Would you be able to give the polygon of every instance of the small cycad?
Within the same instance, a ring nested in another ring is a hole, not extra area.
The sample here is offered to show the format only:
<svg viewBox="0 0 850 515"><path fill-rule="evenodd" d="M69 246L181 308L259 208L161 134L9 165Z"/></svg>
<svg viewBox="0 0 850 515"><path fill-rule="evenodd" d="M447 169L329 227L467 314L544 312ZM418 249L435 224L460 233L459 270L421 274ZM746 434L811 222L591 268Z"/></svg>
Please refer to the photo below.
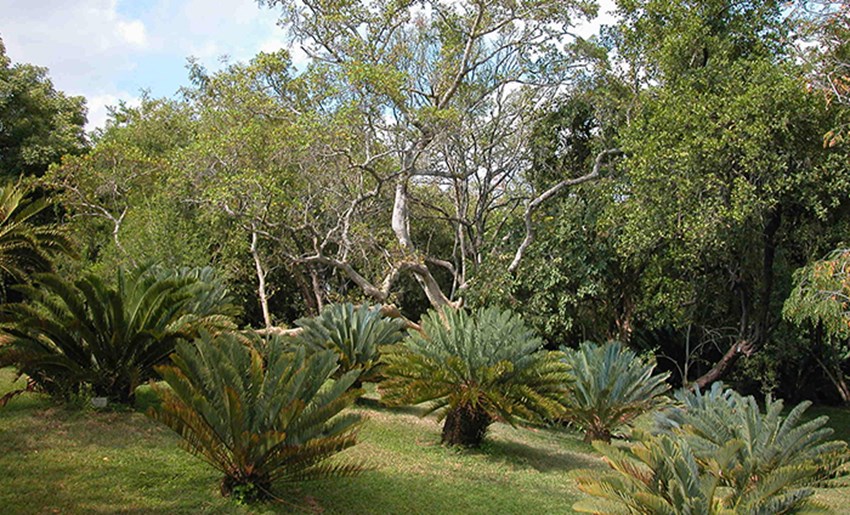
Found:
<svg viewBox="0 0 850 515"><path fill-rule="evenodd" d="M401 322L382 316L380 305L372 308L366 305L356 307L350 303L328 305L317 317L299 319L295 323L304 330L297 337L298 342L307 346L308 350L315 351L328 349L336 353L339 365L338 374L343 374L353 370L359 370L361 374L356 384L358 387L361 381L373 381L379 378L378 364L381 348L396 343L402 339L404 335Z"/></svg>
<svg viewBox="0 0 850 515"><path fill-rule="evenodd" d="M233 495L246 502L271 498L273 485L358 472L358 465L327 462L326 458L354 445L361 417L354 413L340 413L352 404L359 392L349 388L358 375L357 371L349 372L335 381L330 379L337 367L335 354L328 350L309 355L302 347L293 352L277 339L261 342L226 333L213 337L206 333L193 343L181 342L172 358L173 365L157 367L168 386L156 386L155 390L162 400L161 405L148 411L152 417L168 426L183 438L184 447L224 474L220 489L224 496Z"/></svg>
<svg viewBox="0 0 850 515"><path fill-rule="evenodd" d="M445 419L442 432L442 442L451 445L476 446L480 444L489 425L496 420L511 423L559 417L563 409L561 401L570 378L560 353L544 351L542 343L515 313L488 307L471 313L461 310L446 309L441 313L431 311L422 318L422 332L412 331L403 343L389 348L383 355L387 380L380 385L385 402L392 404L416 404L431 401L429 412L439 411Z"/></svg>
<svg viewBox="0 0 850 515"><path fill-rule="evenodd" d="M609 442L615 431L629 424L640 415L652 409L664 400L662 396L669 388L666 381L670 373L653 374L655 363L641 358L618 342L612 342L599 346L589 342L581 344L578 349L564 349L565 361L570 367L575 380L564 401L566 407L565 418L585 431L585 441L600 440Z"/></svg>

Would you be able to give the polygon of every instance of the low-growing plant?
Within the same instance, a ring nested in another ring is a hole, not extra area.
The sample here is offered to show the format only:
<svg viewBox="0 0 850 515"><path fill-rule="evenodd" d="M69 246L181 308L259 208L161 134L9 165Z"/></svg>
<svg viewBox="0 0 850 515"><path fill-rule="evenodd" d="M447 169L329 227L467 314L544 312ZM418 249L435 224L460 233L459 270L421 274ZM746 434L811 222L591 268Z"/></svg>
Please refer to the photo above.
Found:
<svg viewBox="0 0 850 515"><path fill-rule="evenodd" d="M199 282L191 277L160 279L150 272L150 267L139 267L130 271L118 270L115 286L109 285L96 275L89 275L73 282L54 274L37 274L32 285L18 287L29 302L6 305L2 309L4 338L0 348L0 366L14 365L20 373L29 375L43 391L66 398L89 384L95 395L107 397L122 403L132 403L136 386L154 376L153 366L164 362L179 339L194 338L199 328L227 329L233 326L230 318L217 312L212 306L202 314L187 311Z"/></svg>
<svg viewBox="0 0 850 515"><path fill-rule="evenodd" d="M635 419L663 402L662 395L670 389L666 382L670 373L654 374L655 361L644 360L618 342L610 342L600 346L586 341L577 349L562 349L565 355L564 360L569 366L574 377L574 382L564 398L566 420L585 431L585 441L600 440L609 442L615 431L630 424Z"/></svg>
<svg viewBox="0 0 850 515"><path fill-rule="evenodd" d="M443 419L442 442L452 445L478 446L484 437L488 426L496 420L513 424L519 421L534 421L559 417L564 409L561 403L570 377L566 365L561 359L561 353L544 351L542 340L534 335L517 314L495 308L483 308L471 313L461 310L430 311L422 318L422 332L412 330L402 343L388 348L383 355L387 380L380 384L384 401L392 405L431 402L428 413L438 411Z"/></svg>
<svg viewBox="0 0 850 515"><path fill-rule="evenodd" d="M224 333L214 337L205 333L193 343L181 342L172 356L172 365L157 367L168 386L158 385L155 390L162 400L161 405L148 411L152 417L168 426L183 438L184 447L224 474L220 493L247 502L271 498L273 485L357 472L360 468L356 465L326 462L327 458L355 444L357 429L362 418L355 413L339 414L342 410L351 405L360 392L350 387L357 377L358 371L350 371L336 380L330 379L337 367L335 354L330 350L309 354L303 347L293 351L276 337L260 343L258 336L253 338Z"/></svg>
<svg viewBox="0 0 850 515"><path fill-rule="evenodd" d="M743 444L737 453L737 468L724 476L724 482L740 496L748 495L754 480L783 482L785 490L796 492L795 495L808 496L812 494L811 487L825 484L838 473L848 458L847 443L828 439L833 433L826 416L805 421L805 412L812 404L807 401L801 402L784 415L784 403L767 396L763 411L754 397L741 395L717 382L706 392L682 390L675 394L680 405L660 412L656 418L656 431L676 435L687 440L698 457L710 456L729 441L738 440Z"/></svg>
<svg viewBox="0 0 850 515"><path fill-rule="evenodd" d="M339 368L337 374L341 375L353 370L361 371L356 387L363 381L373 381L379 378L378 367L381 348L396 343L404 337L401 321L387 318L382 315L380 306L372 308L366 305L356 307L350 303L326 305L319 316L299 319L294 323L304 330L297 337L297 341L313 351L328 349L334 351L338 357Z"/></svg>
<svg viewBox="0 0 850 515"><path fill-rule="evenodd" d="M768 397L763 412L753 397L745 397L716 383L709 392L679 392L677 397L681 405L664 411L657 417L656 434L637 433L638 442L624 449L599 442L594 444L611 468L609 472L581 471L575 475L580 489L595 497L575 504L576 511L602 514L641 513L773 514L778 513L820 513L825 511L811 499L815 486L833 486L844 472L848 454L846 442L827 441L833 430L825 427L826 416L803 422L803 415L809 403L801 403L782 416L783 404Z"/></svg>

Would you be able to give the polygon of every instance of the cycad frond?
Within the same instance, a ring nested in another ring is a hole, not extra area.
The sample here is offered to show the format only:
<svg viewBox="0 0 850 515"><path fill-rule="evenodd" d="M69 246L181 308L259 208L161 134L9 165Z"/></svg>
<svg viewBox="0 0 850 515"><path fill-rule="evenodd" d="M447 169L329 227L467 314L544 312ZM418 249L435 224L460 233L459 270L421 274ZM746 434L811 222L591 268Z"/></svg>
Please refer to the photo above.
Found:
<svg viewBox="0 0 850 515"><path fill-rule="evenodd" d="M380 306L370 308L367 304L356 307L350 303L327 305L318 317L297 319L295 324L304 330L297 338L298 343L313 351L327 349L332 350L338 355L339 375L355 370L360 370L360 381L372 381L379 377L378 364L381 348L394 344L404 338L403 325L400 321L387 318L382 315Z"/></svg>
<svg viewBox="0 0 850 515"><path fill-rule="evenodd" d="M362 419L356 414L339 414L351 404L360 392L349 388L357 376L357 372L346 374L336 381L329 379L336 369L336 357L332 351L321 351L308 356L304 348L288 353L279 338L246 346L243 339L225 332L214 337L205 332L193 343L181 342L172 358L173 365L157 367L170 388L160 386L155 388L162 400L160 407L149 412L152 417L170 427L181 436L187 449L223 473L222 494L229 495L236 487L252 485L257 488L257 497L268 496L272 483L282 483L357 472L360 467L349 464L327 464L327 458L355 444L357 429Z"/></svg>
<svg viewBox="0 0 850 515"><path fill-rule="evenodd" d="M432 401L430 412L440 411L440 418L444 417L443 442L451 444L478 445L488 425L495 420L511 423L557 417L562 411L561 401L570 378L567 367L560 359L561 354L542 350L542 343L515 313L487 307L470 314L462 310L446 310L442 313L429 312L422 318L422 332L412 331L403 343L388 348L381 359L388 379L381 384L383 399L390 404L415 404Z"/></svg>

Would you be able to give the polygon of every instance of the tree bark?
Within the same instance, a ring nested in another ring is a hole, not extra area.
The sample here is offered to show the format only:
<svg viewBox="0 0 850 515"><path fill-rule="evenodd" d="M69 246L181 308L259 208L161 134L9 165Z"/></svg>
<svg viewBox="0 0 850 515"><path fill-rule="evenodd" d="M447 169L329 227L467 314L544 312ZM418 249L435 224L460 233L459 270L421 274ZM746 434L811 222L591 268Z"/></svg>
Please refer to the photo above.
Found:
<svg viewBox="0 0 850 515"><path fill-rule="evenodd" d="M273 326L268 305L268 296L266 290L266 280L267 271L262 265L261 258L259 254L258 243L258 235L255 227L252 227L252 237L250 249L255 266L258 282L258 296L262 311L265 327L269 328Z"/></svg>
<svg viewBox="0 0 850 515"><path fill-rule="evenodd" d="M461 405L448 411L442 430L442 443L449 445L457 445L469 447L476 447L480 445L492 420L487 413L482 410L479 406Z"/></svg>
<svg viewBox="0 0 850 515"><path fill-rule="evenodd" d="M781 224L781 209L778 207L770 213L762 233L763 238L762 275L755 320L751 325L747 312L747 306L742 305L742 318L741 337L727 351L719 361L706 373L693 382L693 386L703 389L715 381L722 379L732 368L741 356L748 357L758 350L767 339L770 331L770 302L773 291L774 275L774 266L776 246L776 236Z"/></svg>

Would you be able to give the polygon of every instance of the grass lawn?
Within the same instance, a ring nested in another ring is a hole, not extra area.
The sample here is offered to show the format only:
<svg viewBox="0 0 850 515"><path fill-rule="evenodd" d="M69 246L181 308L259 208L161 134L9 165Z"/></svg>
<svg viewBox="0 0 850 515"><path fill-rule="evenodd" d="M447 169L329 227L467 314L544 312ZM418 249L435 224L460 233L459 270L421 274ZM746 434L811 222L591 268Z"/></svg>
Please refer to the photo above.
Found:
<svg viewBox="0 0 850 515"><path fill-rule="evenodd" d="M420 418L414 409L391 410L369 405L355 408L369 417L357 446L342 453L338 459L357 460L370 468L357 477L310 482L287 494L287 498L327 513L386 514L543 514L572 513L571 504L581 495L568 475L572 469L604 466L577 434L566 431L532 429L495 425L484 448L474 451L449 449L439 445L439 425L432 417ZM282 503L249 508L239 506L218 496L218 473L178 447L178 438L137 412L104 412L82 411L57 406L41 395L27 394L16 398L0 411L0 513L288 513L293 507ZM842 514L850 504L850 488L818 492L818 498ZM817 414L828 414L840 420L839 435L850 438L850 411L819 408ZM11 389L12 372L0 369L0 395ZM140 392L140 407L151 402L150 393Z"/></svg>

